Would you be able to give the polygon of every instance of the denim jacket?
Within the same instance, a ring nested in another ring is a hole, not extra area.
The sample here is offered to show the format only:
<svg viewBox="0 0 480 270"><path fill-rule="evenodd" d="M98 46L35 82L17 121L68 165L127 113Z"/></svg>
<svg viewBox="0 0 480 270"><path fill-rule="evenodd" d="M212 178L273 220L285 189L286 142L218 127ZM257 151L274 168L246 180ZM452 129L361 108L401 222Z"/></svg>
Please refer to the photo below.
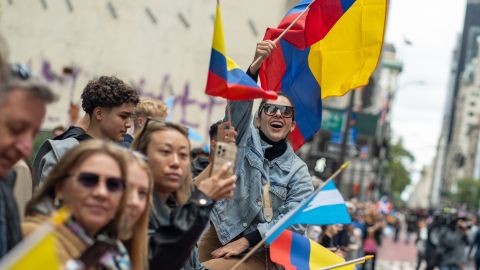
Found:
<svg viewBox="0 0 480 270"><path fill-rule="evenodd" d="M273 225L313 191L311 179L307 166L294 152L289 144L284 154L271 161L264 158L264 150L271 146L261 140L258 129L253 125L252 116L253 101L235 101L230 104L232 123L237 132L237 144L238 148L236 165L237 185L233 198L219 201L215 204L211 216L211 220L217 232L220 242L225 245L236 237L243 233L249 233L257 229L263 238L269 229ZM263 216L263 210L262 187L269 181L273 212L273 219L267 223ZM301 231L302 227L298 226L293 228Z"/></svg>

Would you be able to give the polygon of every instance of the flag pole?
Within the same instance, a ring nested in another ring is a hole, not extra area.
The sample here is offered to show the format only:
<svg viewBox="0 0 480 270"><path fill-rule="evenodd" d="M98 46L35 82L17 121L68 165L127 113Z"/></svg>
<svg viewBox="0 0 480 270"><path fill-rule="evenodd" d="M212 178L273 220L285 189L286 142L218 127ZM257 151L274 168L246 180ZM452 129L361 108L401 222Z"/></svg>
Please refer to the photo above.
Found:
<svg viewBox="0 0 480 270"><path fill-rule="evenodd" d="M227 99L227 121L231 122L230 123L230 126L233 127L232 123L231 110L231 100Z"/></svg>
<svg viewBox="0 0 480 270"><path fill-rule="evenodd" d="M317 0L313 0L293 21L290 24L274 41L275 44L277 44L280 40L295 24L310 8L310 6ZM255 66L264 60L264 58L263 56L259 56L251 65Z"/></svg>
<svg viewBox="0 0 480 270"><path fill-rule="evenodd" d="M236 269L252 255L256 251L265 243L268 237L264 237L261 241L254 246L246 255L231 268L231 270L235 270ZM323 182L322 185L316 190L320 190L327 184L339 175L349 164L348 162L345 162L336 172L329 177L327 181Z"/></svg>
<svg viewBox="0 0 480 270"><path fill-rule="evenodd" d="M337 268L353 264L358 264L366 262L366 261L371 259L375 256L373 255L367 255L367 256L355 259L337 264L317 269L318 270L328 270Z"/></svg>

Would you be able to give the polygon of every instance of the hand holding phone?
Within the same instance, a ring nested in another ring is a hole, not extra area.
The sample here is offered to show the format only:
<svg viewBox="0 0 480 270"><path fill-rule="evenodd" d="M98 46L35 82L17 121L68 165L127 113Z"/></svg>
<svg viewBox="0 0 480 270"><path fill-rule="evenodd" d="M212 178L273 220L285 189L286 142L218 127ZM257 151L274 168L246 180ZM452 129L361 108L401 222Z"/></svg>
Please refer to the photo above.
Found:
<svg viewBox="0 0 480 270"><path fill-rule="evenodd" d="M197 186L200 191L201 191L210 198L214 200L218 200L226 198L232 197L235 187L236 176L229 173L229 169L232 165L231 162L223 165L220 169L211 176L199 182Z"/></svg>
<svg viewBox="0 0 480 270"><path fill-rule="evenodd" d="M217 142L213 155L213 163L210 175L211 176L220 170L225 164L229 163L232 165L228 167L228 174L225 176L230 176L235 174L235 167L237 152L237 147L235 144L222 142Z"/></svg>

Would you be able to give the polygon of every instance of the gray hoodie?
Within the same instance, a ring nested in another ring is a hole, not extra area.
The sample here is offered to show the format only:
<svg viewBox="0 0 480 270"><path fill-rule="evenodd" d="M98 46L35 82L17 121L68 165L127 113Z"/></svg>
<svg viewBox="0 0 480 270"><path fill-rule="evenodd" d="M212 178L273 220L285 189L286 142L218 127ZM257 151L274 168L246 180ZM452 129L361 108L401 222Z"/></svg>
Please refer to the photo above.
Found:
<svg viewBox="0 0 480 270"><path fill-rule="evenodd" d="M54 166L56 165L60 158L64 156L67 151L75 147L80 142L75 138L68 138L63 140L48 140L43 143L35 158L33 165L33 180L34 188L38 186L48 175Z"/></svg>

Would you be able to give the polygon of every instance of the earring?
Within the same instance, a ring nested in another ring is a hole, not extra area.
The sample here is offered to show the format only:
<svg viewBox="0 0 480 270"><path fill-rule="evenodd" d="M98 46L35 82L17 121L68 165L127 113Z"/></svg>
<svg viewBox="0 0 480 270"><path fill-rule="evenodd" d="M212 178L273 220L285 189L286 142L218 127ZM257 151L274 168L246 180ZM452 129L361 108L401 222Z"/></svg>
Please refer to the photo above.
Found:
<svg viewBox="0 0 480 270"><path fill-rule="evenodd" d="M57 197L55 197L53 203L54 207L58 209L59 208L61 208L63 204L63 200L61 198Z"/></svg>

